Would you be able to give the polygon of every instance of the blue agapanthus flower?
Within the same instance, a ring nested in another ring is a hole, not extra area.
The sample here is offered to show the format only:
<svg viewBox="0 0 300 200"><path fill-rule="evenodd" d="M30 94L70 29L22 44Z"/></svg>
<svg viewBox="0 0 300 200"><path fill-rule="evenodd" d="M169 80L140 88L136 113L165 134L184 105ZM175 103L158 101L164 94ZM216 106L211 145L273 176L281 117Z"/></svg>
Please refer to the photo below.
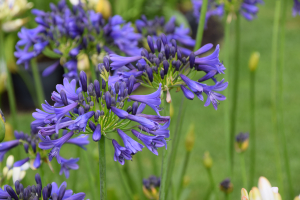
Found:
<svg viewBox="0 0 300 200"><path fill-rule="evenodd" d="M217 45L214 51L209 54L209 53L213 48L213 44L206 44L196 51L190 53L188 57L185 57L178 48L176 40L172 39L171 42L171 47L165 40L162 34L158 39L154 40L152 37L148 36L148 44L151 52L149 52L145 49L142 50L141 54L130 57L124 57L110 53L110 67L116 69L122 69L127 70L118 73L110 78L109 85L124 80L129 81L125 74L132 74L131 76L137 79L140 84L147 87L158 89L158 91L150 95L133 95L129 96L129 99L145 104L151 107L157 114L159 117L159 112L161 100L159 96L161 90L167 92L167 101L171 101L171 96L169 92L171 89L176 88L181 89L186 98L192 100L195 95L202 101L204 101L203 93L207 95L207 102L203 105L208 106L211 102L216 110L219 102L227 99L222 95L215 92L216 91L223 91L229 83L217 80L217 76L220 74L224 74L225 68L219 58L220 47ZM192 80L190 77L195 75L197 71L201 71L205 74L197 81ZM151 127L156 126L152 123L145 123L148 127L144 126L149 134L151 130ZM140 114L134 116L129 115L128 118L134 121L139 121ZM203 83L203 81L212 80L215 85L208 85ZM157 44L157 46L165 47L156 49L152 48L153 44Z"/></svg>
<svg viewBox="0 0 300 200"><path fill-rule="evenodd" d="M257 12L258 14L259 8L258 9L257 4L262 4L264 3L263 0L243 0L242 4L241 5L240 12L245 18L246 19L251 21L252 20L255 18L256 18Z"/></svg>
<svg viewBox="0 0 300 200"><path fill-rule="evenodd" d="M295 17L296 15L300 15L300 1L298 0L294 0L294 3L292 11L293 16Z"/></svg>
<svg viewBox="0 0 300 200"><path fill-rule="evenodd" d="M171 19L167 22L166 23L164 17L157 17L153 20L149 20L143 15L142 17L135 22L138 32L142 34L146 39L148 35L152 36L154 40L160 39L163 43L163 44L167 44L170 46L172 46L171 40L173 39L177 40L178 44L178 49L185 55L189 55L191 51L189 48L194 47L195 43L195 40L191 38L190 34L190 30L189 28L185 28L183 24L177 27L175 23L176 19L175 17L171 17ZM148 47L154 52L154 48L159 50L159 52L161 48L164 49L164 45L160 45L160 43L154 43L153 45Z"/></svg>
<svg viewBox="0 0 300 200"><path fill-rule="evenodd" d="M30 60L43 53L45 55L59 60L44 70L43 75L46 76L52 73L60 64L65 68L66 72L65 77L72 79L77 78L77 68L89 68L90 62L95 66L103 57L102 53L123 53L127 55L133 55L139 52L138 41L141 37L140 33L135 33L134 29L131 24L124 21L120 15L113 16L106 22L101 13L97 13L92 10L84 10L82 3L70 8L66 3L65 0L61 0L58 5L50 4L51 12L45 12L41 10L33 9L32 13L36 16L35 20L37 27L33 29L22 28L18 35L20 39L17 43L15 55L18 59L16 64L23 64L28 68Z"/></svg>
<svg viewBox="0 0 300 200"><path fill-rule="evenodd" d="M143 146L137 142L124 132L123 129L128 129L127 125L131 122L135 122L139 124L139 129L146 130L151 134L159 136L164 143L169 136L168 128L170 123L170 117L166 116L160 116L161 92L160 88L152 94L146 95L132 95L132 92L140 85L134 76L124 72L124 79L118 79L114 82L108 83L111 78L108 74L109 70L109 60L105 57L103 65L99 64L99 71L107 73L100 74L102 78L101 85L98 79L87 85L87 76L84 71L80 72L79 81L80 87L77 88L75 79L69 82L65 77L63 85L57 85L57 91L52 93L52 100L55 101L54 106L47 104L43 104L43 111L38 109L33 115L36 120L31 124L38 132L41 142L39 142L39 148L51 151L48 155L50 161L55 157L61 165L61 173L64 172L68 176L68 169L77 169L76 159L66 159L61 157L59 153L61 148L68 143L83 147L89 142L84 142L83 138L85 135L81 134L76 137L79 133L92 134L93 141L97 142L103 137L110 138L115 149L114 160L124 164L124 160L131 160L134 154L142 150ZM146 105L156 111L157 115L148 115L142 113ZM111 138L114 136L113 132L117 132L124 142L124 147L119 144L116 140ZM54 139L50 137L57 136L61 129L65 130L63 136ZM106 65L108 65L108 73L106 70ZM137 127L136 125L130 128Z"/></svg>
<svg viewBox="0 0 300 200"><path fill-rule="evenodd" d="M222 17L225 11L224 10L224 6L223 2L222 4L219 3L215 0L208 0L208 6L206 14L205 23L205 27L208 20L211 16L215 16ZM196 19L199 21L199 18L201 13L201 9L203 2L203 0L191 0L193 5L193 13Z"/></svg>
<svg viewBox="0 0 300 200"><path fill-rule="evenodd" d="M12 186L6 185L5 184L4 189L0 188L0 199L16 199L14 200L20 199L47 200L63 199L70 200L84 200L85 196L85 193L79 193L73 194L72 190L66 190L67 184L68 183L64 182L60 185L60 187L54 182L50 183L52 184L47 184L43 189L41 178L39 174L36 174L35 177L36 185L29 186L25 187L18 181L16 181L14 185L14 190Z"/></svg>

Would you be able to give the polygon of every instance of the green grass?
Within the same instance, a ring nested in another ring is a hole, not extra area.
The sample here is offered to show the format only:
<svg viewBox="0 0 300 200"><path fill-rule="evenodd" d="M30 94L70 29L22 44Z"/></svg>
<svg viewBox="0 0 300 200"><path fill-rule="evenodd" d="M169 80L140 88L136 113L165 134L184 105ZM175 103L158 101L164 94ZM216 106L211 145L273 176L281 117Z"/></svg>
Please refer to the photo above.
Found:
<svg viewBox="0 0 300 200"><path fill-rule="evenodd" d="M274 5L273 0L266 0L264 5L260 6L260 10L257 19L251 22L242 19L241 50L240 83L238 103L237 132L249 132L249 82L248 61L250 54L254 51L259 51L261 56L257 74L256 85L257 89L256 110L257 152L257 165L255 179L257 181L260 175L268 178L273 186L277 185L276 180L275 149L272 130L271 115L271 82L270 78L271 62L271 45ZM190 160L187 172L191 182L188 187L191 191L188 199L202 199L209 187L209 181L208 176L202 164L202 157L205 151L209 151L214 161L212 169L213 175L217 183L228 177L227 171L226 150L224 127L224 109L221 104L217 112L211 106L205 108L200 100L194 99L193 101L189 101L183 125L182 138L175 165L175 175L179 175L185 153L184 146L184 139L190 123L195 122L196 142ZM300 113L298 108L300 96L298 86L300 78L299 67L300 59L299 55L300 33L300 17L292 18L291 13L292 1L290 1L287 20L286 31L284 88L284 120L293 181L296 194L300 194L300 175L298 171L300 167L299 155L300 151L299 144L300 136L298 136L300 129ZM113 158L112 144L107 144L107 178L109 191L115 190L118 199L123 199L124 195L117 170ZM67 180L69 186L74 184L72 177L76 172L80 178L77 180L75 192L85 192L90 199L89 185L83 158L79 161L80 169L70 173L71 178ZM236 153L233 179L234 189L231 199L239 199L242 182L239 160ZM136 183L131 189L138 191L142 190L142 182L138 179L137 164L134 156L132 161L127 162L130 175ZM151 161L154 155L145 150L138 155L143 159L145 178L152 174ZM99 172L96 157L97 146L93 142L87 147L90 158L93 162L93 172L97 180ZM28 112L18 114L20 128L26 132L30 132L30 123L33 119ZM63 181L63 177L58 175L58 166L54 160L55 173L53 173L44 165L47 181ZM75 156L75 147L66 144L63 148L61 155L67 158ZM176 93L172 91L173 106L177 112L182 93ZM28 171L24 184L34 182L33 176L36 171ZM246 152L246 166L249 171L249 152ZM176 111L172 121L171 134L175 126ZM230 76L231 67L224 64ZM160 156L156 158L158 166L161 161ZM234 42L234 34L230 40ZM285 175L284 182L288 183ZM279 192L284 189L279 188ZM227 100L230 101L230 95ZM98 184L94 186L99 188ZM223 198L222 194L218 195Z"/></svg>

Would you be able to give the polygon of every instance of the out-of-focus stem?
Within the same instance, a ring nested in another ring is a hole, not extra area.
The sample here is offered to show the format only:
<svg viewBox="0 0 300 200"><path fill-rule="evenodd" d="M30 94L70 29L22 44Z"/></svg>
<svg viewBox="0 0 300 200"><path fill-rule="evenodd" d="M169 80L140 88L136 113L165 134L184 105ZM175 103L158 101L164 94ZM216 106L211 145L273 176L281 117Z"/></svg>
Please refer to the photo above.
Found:
<svg viewBox="0 0 300 200"><path fill-rule="evenodd" d="M211 185L212 191L214 191L216 196L216 199L218 200L219 198L218 190L216 186L215 187L215 183L212 172L210 168L207 168L207 173L208 171L209 178Z"/></svg>
<svg viewBox="0 0 300 200"><path fill-rule="evenodd" d="M285 33L286 15L287 5L287 1L283 0L282 1L282 14L280 24L280 31L281 29L280 36L279 58L279 77L278 81L279 85L278 89L279 97L279 132L281 136L281 146L283 150L284 160L284 165L286 172L288 180L289 195L288 198L291 199L294 197L294 190L293 185L290 168L289 158L288 154L286 137L285 133L284 124L284 114L283 110L284 105L283 92L283 87L284 65Z"/></svg>
<svg viewBox="0 0 300 200"><path fill-rule="evenodd" d="M33 75L35 88L36 90L37 97L39 105L40 108L42 106L40 105L44 102L45 98L42 84L40 75L39 73L37 64L36 59L32 59L31 62L31 67Z"/></svg>
<svg viewBox="0 0 300 200"><path fill-rule="evenodd" d="M254 185L255 174L256 156L256 146L255 119L255 78L256 70L250 70L250 165L249 184L250 186Z"/></svg>
<svg viewBox="0 0 300 200"><path fill-rule="evenodd" d="M271 86L272 86L271 90L271 94L272 116L273 128L273 132L275 143L274 147L275 147L276 156L277 178L279 188L283 188L283 181L281 163L280 148L278 148L280 145L280 137L278 129L277 105L277 58L278 44L278 40L279 24L280 18L281 0L276 0L275 7L275 12L273 29L272 48L272 59L271 82L272 80ZM284 193L283 195L284 190L282 190L280 195L284 196Z"/></svg>
<svg viewBox="0 0 300 200"><path fill-rule="evenodd" d="M88 156L88 152L86 151L82 151L82 154L84 158L84 162L86 166L87 170L86 168L87 171L86 171L89 177L88 176L89 180L89 186L92 194L92 198L94 199L98 198L97 197L95 190L95 183L94 178L93 171L90 164L91 161Z"/></svg>
<svg viewBox="0 0 300 200"><path fill-rule="evenodd" d="M7 75L7 88L8 94L9 104L12 120L13 130L17 130L18 129L17 124L16 105L14 90L11 74L5 60L4 49L4 34L1 28L0 29L0 68L6 71ZM0 27L2 27L2 25L0 22Z"/></svg>
<svg viewBox="0 0 300 200"><path fill-rule="evenodd" d="M106 181L106 162L105 145L105 138L103 135L98 143L99 159L99 163L100 181L100 199L103 200L107 200L107 196Z"/></svg>
<svg viewBox="0 0 300 200"><path fill-rule="evenodd" d="M234 157L234 137L236 129L236 124L237 108L238 100L237 102L238 97L239 81L239 71L240 65L239 67L240 59L240 16L238 13L237 16L235 27L235 53L234 64L233 66L234 68L231 73L233 74L232 86L233 90L232 95L232 101L230 117L230 164L230 168L231 174L233 173Z"/></svg>
<svg viewBox="0 0 300 200"><path fill-rule="evenodd" d="M177 193L177 197L180 197L182 189L183 189L183 183L184 177L186 173L187 168L190 157L191 152L190 151L186 151L186 154L185 155L182 169L179 180L179 185Z"/></svg>
<svg viewBox="0 0 300 200"><path fill-rule="evenodd" d="M241 168L243 183L243 188L247 188L247 174L246 170L245 159L244 152L243 152L241 153L240 154L240 160Z"/></svg>
<svg viewBox="0 0 300 200"><path fill-rule="evenodd" d="M200 47L202 42L204 29L205 25L206 17L206 13L208 4L208 0L203 0L202 3L201 9L201 13L199 19L198 27L197 31L196 42L194 49L194 51L198 50Z"/></svg>

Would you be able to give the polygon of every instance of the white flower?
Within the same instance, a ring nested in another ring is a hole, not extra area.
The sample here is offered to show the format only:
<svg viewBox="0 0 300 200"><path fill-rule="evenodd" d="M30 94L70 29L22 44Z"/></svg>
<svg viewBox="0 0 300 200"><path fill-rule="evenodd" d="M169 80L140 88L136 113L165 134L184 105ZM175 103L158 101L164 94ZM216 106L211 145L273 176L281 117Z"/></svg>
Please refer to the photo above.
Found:
<svg viewBox="0 0 300 200"><path fill-rule="evenodd" d="M13 155L9 155L6 161L6 165L8 169L11 169L13 167L14 161L14 156Z"/></svg>

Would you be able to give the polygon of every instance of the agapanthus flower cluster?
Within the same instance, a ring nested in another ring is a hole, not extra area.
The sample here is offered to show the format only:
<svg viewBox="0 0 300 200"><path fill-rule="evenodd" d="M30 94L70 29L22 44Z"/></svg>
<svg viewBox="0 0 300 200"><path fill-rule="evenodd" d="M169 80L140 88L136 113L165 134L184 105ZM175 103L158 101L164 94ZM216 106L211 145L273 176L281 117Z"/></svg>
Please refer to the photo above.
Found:
<svg viewBox="0 0 300 200"><path fill-rule="evenodd" d="M212 16L217 16L221 17L224 15L225 11L228 12L238 12L246 19L250 21L256 18L257 12L258 14L259 9L256 4L264 4L263 0L250 0L230 1L225 1L225 3L222 3L222 1L213 0L209 0L208 2L208 6L206 16L206 21ZM192 0L194 11L194 15L198 20L199 18L203 0Z"/></svg>
<svg viewBox="0 0 300 200"><path fill-rule="evenodd" d="M171 19L167 22L165 22L165 18L163 17L157 17L153 20L149 20L143 15L140 19L136 20L135 24L138 31L140 33L144 36L145 43L148 35L153 36L154 40L158 39L161 34L164 34L169 45L171 46L171 40L173 39L177 40L178 44L178 47L184 55L188 55L192 52L188 48L193 48L195 44L195 40L191 38L190 34L190 30L189 28L185 28L183 24L179 26L176 26L175 21L176 23L176 19L175 17L171 17ZM155 43L153 48L157 49L158 48ZM164 48L164 46L161 47Z"/></svg>
<svg viewBox="0 0 300 200"><path fill-rule="evenodd" d="M52 171L52 167L49 162L47 158L47 153L43 150L38 148L38 146L41 141L38 135L33 132L29 135L21 131L15 131L14 134L16 139L14 140L0 143L0 162L2 162L4 158L6 153L10 150L19 146L19 145L23 145L27 157L15 162L13 166L16 167L20 167L24 164L30 161L32 169L38 169L44 163L48 164ZM79 159L72 159L72 158L68 160L60 156L61 163L61 169L60 174L64 173L68 179L70 169L77 169L78 167L76 163ZM80 136L68 141L69 144L74 144L85 149L84 145L87 145L89 142L87 136ZM41 116L37 114L42 112L37 108L37 113L32 114L35 116ZM54 139L58 137L58 134L53 136ZM38 121L36 120L33 124Z"/></svg>
<svg viewBox="0 0 300 200"><path fill-rule="evenodd" d="M15 181L14 188L8 185L4 185L4 189L0 188L0 199L5 199L9 200L13 199L16 200L20 199L29 200L37 200L41 199L46 200L60 200L64 199L73 200L84 200L85 196L85 193L79 193L73 194L73 191L69 189L68 191L66 188L68 183L64 182L58 187L58 185L54 182L47 184L43 189L41 178L39 174L36 174L35 177L36 185L28 186L25 189L24 186L19 181Z"/></svg>
<svg viewBox="0 0 300 200"><path fill-rule="evenodd" d="M33 9L32 13L36 16L35 20L38 25L35 29L22 28L18 35L20 39L17 44L15 55L18 59L17 64L23 64L28 68L30 60L42 54L59 60L44 70L43 75L49 75L60 63L65 68L66 72L65 77L72 79L77 78L78 68L85 70L89 70L90 65L95 67L107 52L112 53L112 52L123 53L129 55L139 52L137 45L141 34L135 33L131 23L127 23L118 15L112 17L106 22L102 15L92 10L84 10L81 3L71 8L67 6L65 0L61 0L58 5L50 4L51 12L45 12L41 10Z"/></svg>
<svg viewBox="0 0 300 200"><path fill-rule="evenodd" d="M206 15L205 24L206 24L208 20L211 16L215 16L222 17L224 13L224 4L221 4L219 3L215 0L208 0L208 5ZM199 18L201 13L201 9L203 2L203 0L191 0L193 5L193 13L195 17L198 21L199 23Z"/></svg>
<svg viewBox="0 0 300 200"><path fill-rule="evenodd" d="M300 1L298 0L294 0L294 3L292 11L293 16L295 17L296 15L300 15Z"/></svg>
<svg viewBox="0 0 300 200"><path fill-rule="evenodd" d="M217 82L216 75L220 74L224 74L225 66L219 61L219 45L217 46L212 54L205 56L204 54L211 50L214 46L211 44L206 44L195 52L191 52L189 56L185 57L177 46L176 40L172 39L170 46L166 37L163 33L156 41L153 41L152 37L148 36L148 44L151 51L149 53L146 49L142 50L141 55L130 57L124 57L114 54L110 54L111 68L114 69L118 69L124 66L128 67L129 71L123 72L118 72L118 74L112 77L112 80L122 80L131 75L140 78L139 82L144 86L149 87L160 88L162 84L162 90L167 92L166 98L169 103L171 100L169 90L180 87L186 98L192 100L195 95L202 101L204 100L203 94L207 95L205 106L209 106L211 102L216 110L219 102L226 99L226 97L216 92L226 89L228 83L223 80ZM197 71L202 71L206 74L197 81L191 80ZM202 83L211 78L215 84L213 85L209 85ZM157 49L153 48L156 43Z"/></svg>
<svg viewBox="0 0 300 200"><path fill-rule="evenodd" d="M143 192L148 199L158 199L159 197L158 188L160 187L160 183L161 181L160 177L157 177L152 175L147 179L143 179Z"/></svg>
<svg viewBox="0 0 300 200"><path fill-rule="evenodd" d="M85 72L80 71L80 87L76 88L76 80L68 81L65 77L63 85L56 85L57 92L52 92L52 100L56 102L52 106L46 102L43 106L44 111L38 110L33 115L36 120L31 124L40 130L38 134L42 141L38 144L41 149L51 149L49 156L50 162L55 156L59 164L64 162L59 155L61 147L66 143L71 143L75 141L71 138L82 132L85 134L92 134L93 141L99 141L103 136L111 140L115 149L114 160L124 164L125 160L131 160L133 155L142 150L144 146L133 139L124 132L130 130L135 137L143 142L148 149L158 156L157 148L165 146L167 149L167 144L165 138L169 138L169 131L170 117L166 116L161 116L159 113L161 101L161 87L154 93L147 95L132 95L132 93L139 85L133 75L118 81L112 84L107 84L110 79L108 58L104 58L104 65L99 65L99 70L106 73L101 73L102 81L95 80L89 84L87 82L87 76ZM157 112L157 115L148 115L142 113L147 104ZM51 136L56 135L61 129L65 129L67 133L58 139L51 139ZM113 131L117 133L123 141L124 146L121 146L114 137ZM132 122L136 122L140 125L127 126ZM140 133L143 131L149 134ZM137 126L138 130L133 129Z"/></svg>

